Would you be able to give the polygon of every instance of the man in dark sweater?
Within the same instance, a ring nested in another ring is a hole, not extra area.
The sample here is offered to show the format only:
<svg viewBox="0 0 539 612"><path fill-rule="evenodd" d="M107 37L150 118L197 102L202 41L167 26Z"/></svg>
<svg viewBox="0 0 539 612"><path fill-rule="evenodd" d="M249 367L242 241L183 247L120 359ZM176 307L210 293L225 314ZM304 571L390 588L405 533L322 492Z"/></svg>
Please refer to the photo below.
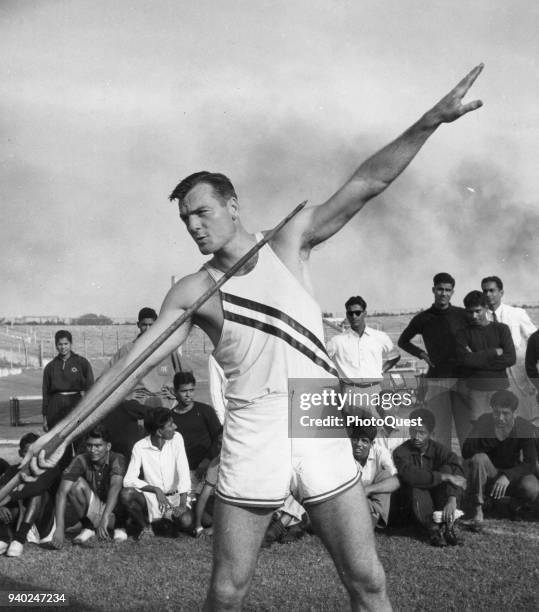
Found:
<svg viewBox="0 0 539 612"><path fill-rule="evenodd" d="M514 364L516 360L516 352L509 327L502 323L488 321L487 315L488 307L485 295L480 291L472 291L465 296L464 304L468 318L468 325L457 333L457 356L458 362L461 367L461 375L466 384L470 426L478 419L480 415L490 410L490 398L495 390L509 388L509 382L506 369Z"/></svg>
<svg viewBox="0 0 539 612"><path fill-rule="evenodd" d="M479 529L483 520L483 509L486 491L495 501L507 495L514 498L512 507L515 511L521 504L534 502L539 497L539 481L533 473L537 459L533 428L528 421L515 415L518 405L518 398L509 390L498 390L492 396L490 402L492 412L480 416L463 447L463 457L469 460L469 491L473 498L475 509L473 520Z"/></svg>
<svg viewBox="0 0 539 612"><path fill-rule="evenodd" d="M455 280L450 274L442 272L434 276L432 290L434 297L434 302L430 308L415 315L400 336L398 342L400 348L427 363L429 367L426 377L427 388L425 397L428 408L435 416L437 426L436 439L451 449L452 417L454 421L458 437L462 444L469 430L465 404L457 384L458 380L456 350L456 331L466 325L465 309L451 305L450 301L454 292ZM417 335L422 335L425 349L410 341Z"/></svg>
<svg viewBox="0 0 539 612"><path fill-rule="evenodd" d="M466 482L460 460L457 455L441 444L431 439L436 424L433 414L425 408L419 408L410 413L409 418L417 423L409 428L410 439L394 450L393 459L402 485L397 498L400 503L401 514L407 514L411 511L418 524L428 533L431 544L435 546L455 545L461 542L455 531L454 523L459 514L457 506ZM441 522L434 522L434 511L440 511Z"/></svg>
<svg viewBox="0 0 539 612"><path fill-rule="evenodd" d="M178 403L173 408L171 414L179 432L183 438L191 475L192 494L198 494L204 481L204 476L210 462L219 454L219 436L223 429L216 414L211 406L194 400L196 381L191 372L179 372L173 377L174 392Z"/></svg>

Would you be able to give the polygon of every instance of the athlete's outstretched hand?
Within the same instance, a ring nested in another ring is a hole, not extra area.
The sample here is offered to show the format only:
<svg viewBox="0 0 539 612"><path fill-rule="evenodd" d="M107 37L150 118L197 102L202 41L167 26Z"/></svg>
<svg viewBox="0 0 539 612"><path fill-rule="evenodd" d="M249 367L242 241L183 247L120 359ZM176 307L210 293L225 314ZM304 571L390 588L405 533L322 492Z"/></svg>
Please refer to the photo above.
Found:
<svg viewBox="0 0 539 612"><path fill-rule="evenodd" d="M477 78L485 66L481 63L473 69L445 96L430 110L425 114L425 118L429 124L436 126L442 123L448 123L452 122L471 111L474 111L482 106L482 100L476 100L463 105L462 100Z"/></svg>

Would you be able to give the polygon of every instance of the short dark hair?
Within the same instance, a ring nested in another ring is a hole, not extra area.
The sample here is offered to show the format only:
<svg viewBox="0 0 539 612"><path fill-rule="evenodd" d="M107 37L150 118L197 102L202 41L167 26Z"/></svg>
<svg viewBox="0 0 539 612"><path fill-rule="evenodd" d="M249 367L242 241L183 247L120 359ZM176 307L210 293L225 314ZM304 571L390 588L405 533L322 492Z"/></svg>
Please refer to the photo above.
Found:
<svg viewBox="0 0 539 612"><path fill-rule="evenodd" d="M376 438L377 432L377 427L374 425L356 425L348 427L348 432L350 439L355 440L353 439L366 438L372 442Z"/></svg>
<svg viewBox="0 0 539 612"><path fill-rule="evenodd" d="M175 188L169 196L169 201L177 200L180 205L190 190L200 183L205 183L211 186L218 195L227 200L232 197L237 198L234 186L228 177L223 174L206 171L201 171L190 175L182 180Z"/></svg>
<svg viewBox="0 0 539 612"><path fill-rule="evenodd" d="M144 419L144 426L147 431L150 435L153 435L170 420L172 419L172 413L170 409L163 407L158 407L148 412Z"/></svg>
<svg viewBox="0 0 539 612"><path fill-rule="evenodd" d="M65 338L71 343L72 343L72 335L69 331L65 330L58 330L55 334L55 345L57 345L60 339Z"/></svg>
<svg viewBox="0 0 539 612"><path fill-rule="evenodd" d="M481 282L481 286L485 283L492 282L496 284L499 290L503 290L503 283L501 279L497 276L490 276L483 278Z"/></svg>
<svg viewBox="0 0 539 612"><path fill-rule="evenodd" d="M490 400L490 405L492 408L496 406L501 407L510 408L514 413L518 407L519 401L518 397L512 392L505 389L496 391L491 397Z"/></svg>
<svg viewBox="0 0 539 612"><path fill-rule="evenodd" d="M434 414L429 410L425 408L417 408L410 413L409 418L412 420L417 419L417 420L421 419L421 423L430 433L434 430L436 422Z"/></svg>
<svg viewBox="0 0 539 612"><path fill-rule="evenodd" d="M39 437L39 435L35 433L31 432L24 434L21 438L19 442L19 450L23 450L22 449L25 445L34 443Z"/></svg>
<svg viewBox="0 0 539 612"><path fill-rule="evenodd" d="M449 273L443 272L441 272L436 274L433 278L433 286L444 283L451 284L452 288L456 287L455 286L455 280Z"/></svg>
<svg viewBox="0 0 539 612"><path fill-rule="evenodd" d="M360 296L352 296L346 301L345 306L345 307L347 311L349 307L353 305L360 305L364 312L367 308L367 304L364 299Z"/></svg>
<svg viewBox="0 0 539 612"><path fill-rule="evenodd" d="M84 440L88 440L90 438L99 438L103 439L107 443L111 442L111 436L109 431L103 424L98 424L90 430L86 435Z"/></svg>
<svg viewBox="0 0 539 612"><path fill-rule="evenodd" d="M175 390L181 385L187 384L191 384L196 385L196 380L192 372L185 372L178 372L174 375L173 382L173 386Z"/></svg>
<svg viewBox="0 0 539 612"><path fill-rule="evenodd" d="M464 297L463 302L465 308L471 308L479 306L486 307L488 306L487 299L484 293L478 290L475 290L470 292Z"/></svg>
<svg viewBox="0 0 539 612"><path fill-rule="evenodd" d="M144 307L139 311L138 316L138 320L136 321L140 322L146 318L150 318L154 320L155 321L158 317L158 316L155 310L149 307Z"/></svg>

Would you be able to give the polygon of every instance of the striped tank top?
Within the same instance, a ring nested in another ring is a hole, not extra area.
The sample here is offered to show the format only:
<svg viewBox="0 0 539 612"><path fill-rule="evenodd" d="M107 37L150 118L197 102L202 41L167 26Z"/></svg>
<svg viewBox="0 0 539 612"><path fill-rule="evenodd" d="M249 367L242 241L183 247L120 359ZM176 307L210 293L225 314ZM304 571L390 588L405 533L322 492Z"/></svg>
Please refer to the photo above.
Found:
<svg viewBox="0 0 539 612"><path fill-rule="evenodd" d="M326 352L321 312L318 304L287 268L267 243L258 253L257 263L251 271L244 275L231 277L220 289L220 296L224 317L222 333L213 355L223 370L227 381L225 393L229 409L240 408L252 403L288 396L288 378L309 378L324 379L338 377L338 373ZM214 280L218 280L224 273L206 263L204 267ZM257 234L255 239L260 240L263 235Z"/></svg>

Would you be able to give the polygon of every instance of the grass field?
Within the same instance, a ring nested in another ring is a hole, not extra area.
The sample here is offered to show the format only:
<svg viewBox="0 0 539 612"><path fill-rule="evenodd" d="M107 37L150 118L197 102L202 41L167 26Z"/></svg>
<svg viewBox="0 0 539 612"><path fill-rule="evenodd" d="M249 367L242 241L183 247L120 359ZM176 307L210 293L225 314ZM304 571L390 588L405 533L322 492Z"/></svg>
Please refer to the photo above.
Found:
<svg viewBox="0 0 539 612"><path fill-rule="evenodd" d="M101 543L85 548L68 545L61 551L48 551L29 544L20 559L0 558L0 590L32 590L46 589L64 592L69 599L71 610L124 610L128 611L199 610L209 578L211 563L211 543L209 539L195 540L183 535L178 540L159 538L140 544L132 540L121 544ZM378 551L386 571L390 597L396 611L415 611L454 610L530 612L537 609L539 577L537 562L539 550L539 526L531 523L512 523L490 520L484 534L468 534L463 547L436 549L417 539L409 529L376 535ZM310 610L344 610L348 608L347 597L329 557L316 536L306 536L303 540L289 545L276 545L261 552L245 610L305 611Z"/></svg>
<svg viewBox="0 0 539 612"><path fill-rule="evenodd" d="M200 610L211 568L211 543L209 539L196 540L183 536L175 540L160 538L140 544L132 540L122 544L100 543L84 548L67 545L62 551L53 552L28 544L21 559L0 558L0 590L54 590L64 592L69 599L71 610L141 610ZM378 550L387 575L389 594L395 610L409 611L484 610L526 611L539 610L539 521L514 522L489 518L483 534L467 533L464 547L435 549L418 539L410 529L376 534ZM316 536L308 536L301 541L288 545L275 545L270 549L261 551L246 610L347 610L347 597L329 557ZM21 414L25 427L9 427L8 400L11 395L39 395L41 391L41 371L36 369L0 379L0 438L18 439L25 431L39 431L39 402L24 404ZM201 382L199 399L207 401L206 362L211 346L202 344L199 334L194 336L184 353L184 367L194 370ZM375 317L373 322L396 338L410 317L401 315L396 317ZM91 344L86 335L86 347L95 346L94 365L98 372L106 362L102 357L103 343L99 335L105 331L97 329L96 342ZM14 459L16 447L0 447L0 456L5 456L8 449ZM113 335L104 345L114 352L116 342ZM127 331L126 341L134 337L134 328L120 326ZM530 313L535 322L539 322L539 311ZM115 335L116 325L108 331Z"/></svg>

